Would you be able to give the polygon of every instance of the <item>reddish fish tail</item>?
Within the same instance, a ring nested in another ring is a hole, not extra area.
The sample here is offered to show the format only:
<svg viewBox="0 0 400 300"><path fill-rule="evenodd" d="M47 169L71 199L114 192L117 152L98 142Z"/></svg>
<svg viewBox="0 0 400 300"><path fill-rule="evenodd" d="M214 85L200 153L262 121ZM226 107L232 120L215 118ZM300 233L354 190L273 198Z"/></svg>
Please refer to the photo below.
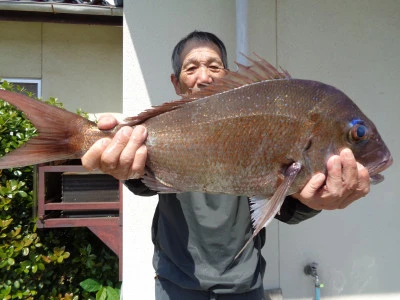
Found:
<svg viewBox="0 0 400 300"><path fill-rule="evenodd" d="M97 128L96 124L80 116L60 108L52 106L40 101L35 100L23 95L3 90L0 90L0 98L22 111L25 115L32 123L37 130L38 136L32 138L26 143L17 149L0 158L0 169L31 165L58 160L80 158L87 149L82 149L84 131L93 126Z"/></svg>

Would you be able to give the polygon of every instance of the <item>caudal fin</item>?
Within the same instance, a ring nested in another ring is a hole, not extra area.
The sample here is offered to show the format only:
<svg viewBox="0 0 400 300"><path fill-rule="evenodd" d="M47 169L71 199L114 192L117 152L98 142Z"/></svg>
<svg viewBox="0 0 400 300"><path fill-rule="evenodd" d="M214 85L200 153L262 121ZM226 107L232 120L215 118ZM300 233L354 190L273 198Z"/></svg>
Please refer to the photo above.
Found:
<svg viewBox="0 0 400 300"><path fill-rule="evenodd" d="M80 116L60 108L52 106L40 101L32 99L26 96L16 93L3 90L0 90L0 98L22 111L25 115L32 123L37 130L38 136L32 138L26 143L17 149L0 158L0 169L3 169L37 164L51 161L67 159L80 158L83 153L81 147L84 131L93 126L97 128L96 124Z"/></svg>

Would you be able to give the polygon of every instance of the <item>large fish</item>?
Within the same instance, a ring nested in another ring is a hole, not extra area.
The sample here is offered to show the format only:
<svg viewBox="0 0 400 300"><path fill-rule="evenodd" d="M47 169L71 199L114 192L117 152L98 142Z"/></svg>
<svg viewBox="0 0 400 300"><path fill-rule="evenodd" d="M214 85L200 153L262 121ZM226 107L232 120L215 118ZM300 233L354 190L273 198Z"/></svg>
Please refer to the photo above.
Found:
<svg viewBox="0 0 400 300"><path fill-rule="evenodd" d="M375 126L343 92L331 86L319 82L291 78L287 72L280 72L262 59L253 62L253 66L247 67L239 64L240 72L229 72L225 78L199 92L148 110L135 117L127 119L125 125L133 126L141 124L147 127L148 135L146 142L148 153L144 183L150 188L163 193L190 191L247 195L251 200L254 231L253 238L278 212L286 196L298 192L316 172L326 173L326 163L329 157L338 153L346 147L352 150L357 160L368 169L372 181L382 181L380 173L392 164L392 157ZM34 164L63 159L80 158L95 141L103 137L115 135L115 131L100 131L95 124L77 115L18 94L0 90L0 97L24 112L38 130L39 135L21 147L0 159L0 169Z"/></svg>

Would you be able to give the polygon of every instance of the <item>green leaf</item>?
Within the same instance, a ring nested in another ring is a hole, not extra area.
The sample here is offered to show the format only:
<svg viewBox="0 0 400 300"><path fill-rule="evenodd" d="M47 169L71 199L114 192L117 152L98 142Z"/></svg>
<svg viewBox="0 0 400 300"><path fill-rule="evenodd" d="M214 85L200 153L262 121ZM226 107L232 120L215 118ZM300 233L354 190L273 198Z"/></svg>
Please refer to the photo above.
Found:
<svg viewBox="0 0 400 300"><path fill-rule="evenodd" d="M28 260L24 260L26 261L22 261L20 264L20 267L24 269L30 271L28 270L31 266L31 262Z"/></svg>
<svg viewBox="0 0 400 300"><path fill-rule="evenodd" d="M106 287L107 293L107 300L118 300L120 299L120 295L119 290L117 290L109 286Z"/></svg>
<svg viewBox="0 0 400 300"><path fill-rule="evenodd" d="M9 265L14 265L15 264L15 260L12 258L8 258L7 261Z"/></svg>
<svg viewBox="0 0 400 300"><path fill-rule="evenodd" d="M81 282L80 285L85 291L90 292L94 292L99 291L102 287L102 285L97 281L93 279L89 278Z"/></svg>
<svg viewBox="0 0 400 300"><path fill-rule="evenodd" d="M41 271L45 270L45 265L42 263L38 263L38 269Z"/></svg>
<svg viewBox="0 0 400 300"><path fill-rule="evenodd" d="M18 193L21 197L25 197L24 198L28 196L26 192L24 191L18 191Z"/></svg>
<svg viewBox="0 0 400 300"><path fill-rule="evenodd" d="M102 287L96 294L96 300L104 300L108 299L107 296L107 291L106 287Z"/></svg>
<svg viewBox="0 0 400 300"><path fill-rule="evenodd" d="M30 248L26 247L22 249L22 254L23 256L27 256L29 253L29 249Z"/></svg>
<svg viewBox="0 0 400 300"><path fill-rule="evenodd" d="M56 247L53 249L54 253L56 256L60 256L64 253L65 249L65 246L61 247Z"/></svg>
<svg viewBox="0 0 400 300"><path fill-rule="evenodd" d="M2 296L6 296L10 294L12 287L9 285L8 285L3 289L2 288L1 293L0 295ZM6 298L4 299L8 299L10 298Z"/></svg>
<svg viewBox="0 0 400 300"><path fill-rule="evenodd" d="M33 265L32 268L32 273L36 273L38 269L38 265Z"/></svg>
<svg viewBox="0 0 400 300"><path fill-rule="evenodd" d="M14 282L14 287L17 289L21 288L20 287L20 283L18 280Z"/></svg>

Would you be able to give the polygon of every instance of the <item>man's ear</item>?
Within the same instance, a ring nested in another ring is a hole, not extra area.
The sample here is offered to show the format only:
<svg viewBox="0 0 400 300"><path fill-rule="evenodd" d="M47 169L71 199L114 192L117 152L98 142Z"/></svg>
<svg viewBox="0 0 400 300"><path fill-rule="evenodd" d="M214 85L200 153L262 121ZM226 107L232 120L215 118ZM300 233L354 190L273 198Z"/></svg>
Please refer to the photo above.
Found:
<svg viewBox="0 0 400 300"><path fill-rule="evenodd" d="M171 79L171 83L173 84L175 91L177 95L181 95L182 94L181 92L180 83L179 85L179 80L180 79L176 78L175 74L171 74L170 79Z"/></svg>

